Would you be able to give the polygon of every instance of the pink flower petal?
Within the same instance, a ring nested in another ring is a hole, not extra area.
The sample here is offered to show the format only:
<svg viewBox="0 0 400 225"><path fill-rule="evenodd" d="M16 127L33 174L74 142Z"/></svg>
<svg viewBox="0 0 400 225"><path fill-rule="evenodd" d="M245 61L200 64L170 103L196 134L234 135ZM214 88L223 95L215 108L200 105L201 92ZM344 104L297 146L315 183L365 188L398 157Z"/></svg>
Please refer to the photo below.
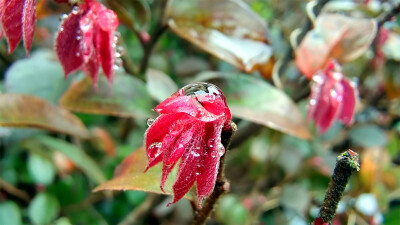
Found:
<svg viewBox="0 0 400 225"><path fill-rule="evenodd" d="M350 125L352 122L356 104L356 90L347 79L344 78L341 82L341 84L343 88L343 93L342 108L339 116L339 120L348 125Z"/></svg>
<svg viewBox="0 0 400 225"><path fill-rule="evenodd" d="M82 39L80 42L80 51L82 55L84 62L88 62L90 60L94 60L96 57L96 61L98 61L96 52L93 44L94 40L94 26L92 18L93 18L93 14L90 10L80 19L79 23L80 33L81 31L80 38ZM95 63L99 66L99 62Z"/></svg>
<svg viewBox="0 0 400 225"><path fill-rule="evenodd" d="M175 138L175 137L170 135L166 135L165 139L162 144L170 142L169 144L166 144L167 147L164 152L163 164L161 184L160 186L162 191L169 174L176 163L180 158L183 154L191 142L192 138L195 134L199 132L199 128L196 124L189 128L186 127L191 123L185 123L187 124L182 124L181 129L176 131L179 132L179 138Z"/></svg>
<svg viewBox="0 0 400 225"><path fill-rule="evenodd" d="M20 0L7 0L9 1L5 1L2 15L1 16L1 21L6 39L7 37L9 53L12 53L15 49L21 40L22 34L22 21L23 13L22 15L24 5L24 1Z"/></svg>
<svg viewBox="0 0 400 225"><path fill-rule="evenodd" d="M198 169L201 165L200 164L201 156L203 153L202 145L203 145L203 137L205 133L204 126L203 127L199 127L199 131L196 136L192 137L192 141L187 151L183 154L181 162L179 166L177 177L173 185L173 189L174 195L172 202L167 205L169 205L174 203L181 199L190 189L193 185L196 180L198 173Z"/></svg>
<svg viewBox="0 0 400 225"><path fill-rule="evenodd" d="M34 0L25 0L25 2L23 12L23 36L24 46L27 53L29 56L29 51L32 45L32 44L34 33L36 22L36 1Z"/></svg>
<svg viewBox="0 0 400 225"><path fill-rule="evenodd" d="M82 13L70 13L66 19L62 22L58 31L56 35L55 45L55 49L58 57L64 70L66 76L72 72L78 69L82 66L83 62L83 58L80 49L80 45L81 47L79 36L80 38L80 20L82 17Z"/></svg>
<svg viewBox="0 0 400 225"><path fill-rule="evenodd" d="M107 9L104 7L103 9L99 10L98 15L98 22L102 30L108 32L113 32L117 29L119 21L117 16L114 12L114 11Z"/></svg>
<svg viewBox="0 0 400 225"><path fill-rule="evenodd" d="M103 71L109 82L112 82L113 77L114 73L114 67L116 56L115 57L116 52L114 40L114 32L108 32L101 29L98 29L97 36L97 41L96 48L100 57L100 63L102 67Z"/></svg>
<svg viewBox="0 0 400 225"><path fill-rule="evenodd" d="M93 50L93 51L90 57L91 58L88 58L86 63L84 65L84 70L86 74L87 74L91 77L93 85L97 88L97 84L99 71L99 61L96 53L94 49Z"/></svg>
<svg viewBox="0 0 400 225"><path fill-rule="evenodd" d="M208 196L209 196L213 189L214 188L218 172L220 161L220 157L225 153L225 149L221 143L221 134L224 121L221 120L217 123L207 123L206 128L206 143L205 143L207 147L205 151L202 156L201 166L199 169L199 174L197 178L197 188L198 204L200 205L203 200Z"/></svg>

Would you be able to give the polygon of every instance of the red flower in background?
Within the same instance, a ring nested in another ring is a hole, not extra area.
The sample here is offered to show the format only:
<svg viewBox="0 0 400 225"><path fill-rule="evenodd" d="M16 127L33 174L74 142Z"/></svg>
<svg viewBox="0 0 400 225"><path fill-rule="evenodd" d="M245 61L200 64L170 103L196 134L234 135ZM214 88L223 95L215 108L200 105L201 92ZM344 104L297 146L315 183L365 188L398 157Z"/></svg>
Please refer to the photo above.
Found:
<svg viewBox="0 0 400 225"><path fill-rule="evenodd" d="M335 119L338 119L348 125L352 122L356 103L356 89L344 75L342 74L340 65L335 62L332 59L327 65L325 69L314 75L313 80L314 82L311 89L311 93L308 110L308 118L313 119L320 133L323 133L329 129Z"/></svg>
<svg viewBox="0 0 400 225"><path fill-rule="evenodd" d="M225 153L224 147L221 143L221 132L225 129L229 129L231 117L230 111L226 103L225 97L221 91L215 86L209 83L195 83L184 87L158 105L154 110L160 114L150 126L147 131L145 142L148 159L148 164L146 170L158 163L163 162L161 186L162 191L169 174L178 160L181 159L176 179L173 185L174 198L170 204L177 202L180 199L188 192L195 182L197 183L197 193L199 205L201 204L202 200L210 194L214 188L218 171L221 156Z"/></svg>
<svg viewBox="0 0 400 225"><path fill-rule="evenodd" d="M36 22L36 0L0 0L0 21L1 25L0 30L0 38L4 35L7 40L9 53L13 52L23 37L24 46L28 55L30 49L32 45L33 38Z"/></svg>
<svg viewBox="0 0 400 225"><path fill-rule="evenodd" d="M118 20L117 16L113 11L108 9L103 5L93 0L86 0L81 6L75 7L69 15L63 20L57 33L55 47L58 57L63 67L66 76L72 72L82 68L92 79L96 85L100 65L106 77L111 83L114 72L114 67L116 60L116 41L115 35L118 24Z"/></svg>

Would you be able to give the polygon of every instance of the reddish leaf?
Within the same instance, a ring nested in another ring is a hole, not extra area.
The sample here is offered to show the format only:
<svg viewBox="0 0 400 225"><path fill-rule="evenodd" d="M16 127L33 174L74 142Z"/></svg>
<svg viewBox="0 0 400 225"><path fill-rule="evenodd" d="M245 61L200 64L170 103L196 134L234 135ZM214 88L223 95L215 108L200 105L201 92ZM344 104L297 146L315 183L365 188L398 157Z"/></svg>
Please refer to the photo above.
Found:
<svg viewBox="0 0 400 225"><path fill-rule="evenodd" d="M77 38L79 35L77 28L79 27L80 20L82 17L82 15L78 13L70 13L66 19L61 23L60 27L56 36L55 47L58 57L63 67L66 76L72 72L78 69L82 66L83 62L83 57L80 53L80 40Z"/></svg>
<svg viewBox="0 0 400 225"><path fill-rule="evenodd" d="M164 192L161 191L159 183L161 178L162 170L161 165L157 165L151 168L145 173L143 173L146 166L147 159L145 149L142 147L135 151L130 155L124 159L122 163L116 168L113 179L107 182L102 184L94 189L94 191L109 190L119 190L123 191L130 190L135 190L158 193L161 194L173 195L172 187L172 183L175 178L175 173L176 169L171 173L164 187ZM195 199L195 194L193 191L189 191L184 197L191 200Z"/></svg>
<svg viewBox="0 0 400 225"><path fill-rule="evenodd" d="M296 63L302 73L310 79L317 71L323 68L332 57L342 63L351 61L358 57L366 51L372 42L376 34L377 30L376 20L372 19L363 19L353 18L338 14L329 14L325 13L317 17L314 29L307 34L296 51Z"/></svg>
<svg viewBox="0 0 400 225"><path fill-rule="evenodd" d="M8 42L9 53L13 52L19 43L22 37L23 12L24 8L24 1L18 0L10 0L6 1L4 0L4 5L3 12L1 16L1 21L4 32Z"/></svg>
<svg viewBox="0 0 400 225"><path fill-rule="evenodd" d="M24 46L27 53L29 54L29 51L32 45L32 44L34 33L36 22L36 1L34 0L25 0L25 3L23 13L23 36Z"/></svg>
<svg viewBox="0 0 400 225"><path fill-rule="evenodd" d="M0 126L21 127L33 127L79 136L85 138L89 137L88 131L79 119L69 112L61 108L55 106L39 98L33 96L20 94L0 94Z"/></svg>
<svg viewBox="0 0 400 225"><path fill-rule="evenodd" d="M170 204L175 203L185 195L196 182L198 202L200 206L203 199L207 197L212 191L214 187L218 170L220 158L224 153L224 149L221 143L221 133L223 129L228 128L231 119L231 115L224 96L220 90L215 86L209 83L196 83L185 86L163 102L154 109L161 114L150 126L146 134L146 149L149 160L147 169L162 161L163 163L163 173L160 187L163 190L166 179L177 161L181 157L181 162L179 166L177 177L173 185L174 197Z"/></svg>
<svg viewBox="0 0 400 225"><path fill-rule="evenodd" d="M109 81L110 82L112 81L114 72L115 56L115 50L114 37L114 33L107 32L100 29L99 28L98 35L98 40L97 47L101 61L101 65L104 73Z"/></svg>
<svg viewBox="0 0 400 225"><path fill-rule="evenodd" d="M272 50L268 43L266 36L267 30L267 26L264 20L251 10L246 3L240 0L194 0L187 2L186 1L172 0L169 4L166 14L170 28L178 35L202 49L231 64L247 72L251 72L255 70L260 69L267 64L272 54Z"/></svg>

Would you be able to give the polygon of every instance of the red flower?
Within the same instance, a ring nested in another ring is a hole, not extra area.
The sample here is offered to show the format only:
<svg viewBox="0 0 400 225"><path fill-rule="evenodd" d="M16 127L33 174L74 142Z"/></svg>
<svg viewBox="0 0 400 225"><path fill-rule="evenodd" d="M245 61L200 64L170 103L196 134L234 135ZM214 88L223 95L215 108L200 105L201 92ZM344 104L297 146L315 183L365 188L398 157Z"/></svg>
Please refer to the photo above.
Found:
<svg viewBox="0 0 400 225"><path fill-rule="evenodd" d="M0 0L0 21L1 25L0 30L0 39L3 35L7 38L9 53L13 52L23 37L24 46L28 55L30 49L32 45L33 38L36 22L36 0Z"/></svg>
<svg viewBox="0 0 400 225"><path fill-rule="evenodd" d="M59 59L63 67L66 76L82 67L85 72L90 75L96 85L100 64L104 73L111 83L114 72L114 65L116 61L116 45L115 34L118 24L118 20L117 16L113 11L108 9L102 4L92 0L86 0L81 6L75 7L69 15L65 18L61 24L58 32L56 38L55 48Z"/></svg>
<svg viewBox="0 0 400 225"><path fill-rule="evenodd" d="M329 129L335 119L338 119L348 125L352 123L356 102L356 89L344 75L342 74L340 65L333 60L329 62L324 70L314 75L313 80L314 82L311 89L311 93L308 111L308 118L313 119L316 125L319 129L319 133L323 133Z"/></svg>
<svg viewBox="0 0 400 225"><path fill-rule="evenodd" d="M218 171L221 156L225 153L224 147L221 143L221 134L222 130L229 129L231 117L230 111L226 103L225 97L221 91L215 86L209 83L195 83L184 87L158 105L154 110L160 114L150 126L147 131L145 140L147 155L149 160L146 170L158 163L163 161L162 178L160 188L163 190L167 177L178 160L181 159L176 179L173 185L174 198L170 204L174 203L181 199L189 190L196 181L197 185L197 193L199 205L201 204L202 200L210 194L214 188Z"/></svg>

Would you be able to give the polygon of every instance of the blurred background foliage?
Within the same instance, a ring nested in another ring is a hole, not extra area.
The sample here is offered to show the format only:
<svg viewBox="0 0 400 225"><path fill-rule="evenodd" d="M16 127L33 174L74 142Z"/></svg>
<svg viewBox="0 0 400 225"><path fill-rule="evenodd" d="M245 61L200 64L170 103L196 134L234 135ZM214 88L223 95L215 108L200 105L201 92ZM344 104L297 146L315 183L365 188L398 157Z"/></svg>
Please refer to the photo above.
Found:
<svg viewBox="0 0 400 225"><path fill-rule="evenodd" d="M22 45L11 55L7 54L6 40L0 41L0 92L0 149L0 225L34 224L40 225L97 224L188 224L193 217L189 201L185 199L167 208L171 197L142 191L151 189L140 182L153 182L145 174L134 182L129 180L116 187L104 182L112 179L115 168L127 157L142 145L148 119L157 116L151 109L183 85L195 81L209 81L220 86L226 96L239 129L226 156L226 174L230 184L231 191L221 199L209 224L309 224L317 215L332 173L337 155L349 147L361 154L361 171L353 176L340 203L333 224L400 224L400 69L400 16L384 24L383 28L390 33L388 39L380 47L375 40L360 57L344 64L344 73L358 84L359 100L354 125L348 127L336 122L326 134L318 135L311 122L305 119L309 84L290 59L275 80L272 65L284 59L288 51L291 32L307 23L306 0L262 0L232 1L224 7L211 9L206 5L198 11L189 4L168 5L165 14L160 8L160 1L151 0L115 1L102 1L117 13L121 22L119 46L124 49L122 59L125 65L118 69L111 87L101 75L97 91L81 71L65 80L63 70L52 49L55 34L62 14L70 11L71 7L57 4L50 0L38 0L38 22L31 56L27 59ZM398 1L343 1L328 2L329 10L360 17L375 18L399 4ZM155 45L152 54L147 54L138 37L155 36L161 15L167 16L170 29L166 30ZM253 45L235 40L236 32L250 32L244 34L264 45ZM222 17L233 17L234 24L221 24L211 11ZM262 56L268 55L268 63L260 64L245 57ZM228 35L222 43L215 40L214 29ZM138 189L126 191L91 191L102 184L103 189ZM373 64L377 59L377 48L381 48L384 56L378 65ZM146 161L136 162L127 160L125 166L144 165ZM140 68L146 56L149 64ZM255 32L265 28L268 34Z"/></svg>

